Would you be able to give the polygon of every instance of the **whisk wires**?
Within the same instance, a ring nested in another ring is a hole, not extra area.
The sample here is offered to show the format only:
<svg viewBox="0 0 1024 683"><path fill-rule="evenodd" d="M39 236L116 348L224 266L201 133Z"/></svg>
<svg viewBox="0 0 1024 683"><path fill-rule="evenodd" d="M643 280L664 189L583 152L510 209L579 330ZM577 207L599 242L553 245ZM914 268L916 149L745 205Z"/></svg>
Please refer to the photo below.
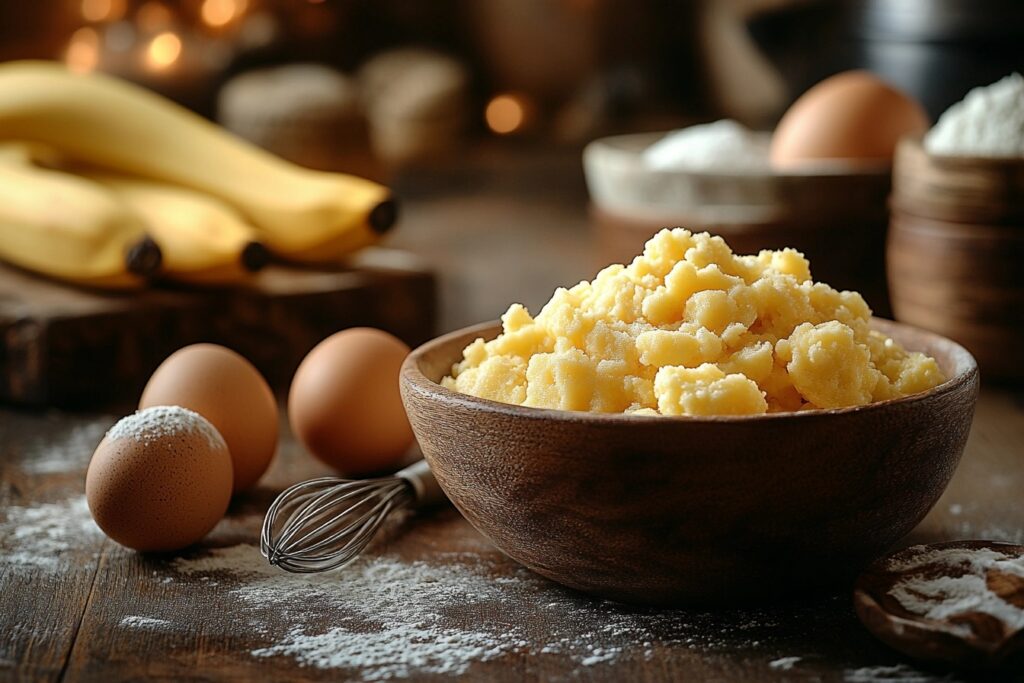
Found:
<svg viewBox="0 0 1024 683"><path fill-rule="evenodd" d="M414 501L414 490L408 481L394 477L353 481L334 477L323 477L293 485L280 494L268 510L261 533L261 552L271 563L291 572L312 573L338 568L354 560L366 546L391 512Z"/></svg>

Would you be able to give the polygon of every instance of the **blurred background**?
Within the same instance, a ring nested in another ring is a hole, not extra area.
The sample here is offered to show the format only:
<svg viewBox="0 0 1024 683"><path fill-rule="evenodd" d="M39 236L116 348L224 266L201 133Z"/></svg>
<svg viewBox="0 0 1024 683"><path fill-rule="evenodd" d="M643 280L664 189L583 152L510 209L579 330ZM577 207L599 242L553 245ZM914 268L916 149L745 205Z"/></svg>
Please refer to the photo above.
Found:
<svg viewBox="0 0 1024 683"><path fill-rule="evenodd" d="M729 117L754 127L769 128L798 94L830 74L853 68L868 68L921 101L933 119L975 85L992 82L1021 66L1024 22L1019 1L1003 0L344 0L41 0L0 5L0 59L59 58L78 71L102 70L141 83L253 137L288 147L295 156L324 154L304 149L299 131L268 130L306 99L325 109L362 108L371 132L395 131L402 140L378 140L372 151L386 162L399 164L455 151L457 144L495 136L578 144L604 133L665 129L683 123ZM287 64L302 64L283 82L244 80L240 76ZM281 96L270 101L259 99L266 92Z"/></svg>
<svg viewBox="0 0 1024 683"><path fill-rule="evenodd" d="M636 160L668 131L722 119L734 120L766 140L789 106L817 82L848 69L865 69L902 93L931 123L972 89L1024 69L1024 2L1008 0L41 0L0 3L0 60L55 59L76 73L111 73L162 94L279 156L310 168L352 173L388 184L402 201L401 221L385 242L392 255L370 262L417 276L398 289L367 285L374 303L323 310L321 300L299 319L267 332L266 299L257 304L218 303L220 327L167 322L164 338L132 343L128 333L45 347L46 334L11 335L0 361L6 399L41 404L89 394L102 372L61 389L53 369L84 353L103 355L130 387L177 345L205 339L243 348L271 378L285 383L302 353L328 332L358 323L384 327L414 344L441 332L495 317L515 300L536 311L557 287L591 276L603 264L630 258L659 226L680 225L720 233L740 252L794 245L809 254L816 278L863 292L876 313L905 319L962 339L980 356L987 347L996 358L1022 340L1024 287L1014 263L1022 248L1014 232L990 242L986 253L1005 260L998 283L965 303L959 286L937 296L935 283L972 274L979 267L948 250L928 257L940 272L924 275L916 263L897 282L917 282L902 304L889 298L894 272L884 273L892 177L892 144L882 165L805 171L732 169L655 169ZM0 328L35 320L43 330L66 311L49 314L20 272L8 283L0 270ZM1011 193L999 196L1003 213L967 220L1020 226L1019 178ZM224 294L171 284L168 288L209 314L207 303ZM930 216L928 201L910 197L896 203L915 216ZM139 308L153 311L159 300L147 292L131 295ZM91 292L93 297L125 307L125 296ZM254 289L275 281L261 272ZM1002 374L1021 375L1016 364Z"/></svg>

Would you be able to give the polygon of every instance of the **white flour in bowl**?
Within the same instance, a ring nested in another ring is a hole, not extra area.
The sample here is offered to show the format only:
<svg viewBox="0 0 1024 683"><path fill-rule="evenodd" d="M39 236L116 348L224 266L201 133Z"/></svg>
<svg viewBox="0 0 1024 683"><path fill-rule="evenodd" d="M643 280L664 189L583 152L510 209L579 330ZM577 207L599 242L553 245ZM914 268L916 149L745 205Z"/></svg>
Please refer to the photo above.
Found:
<svg viewBox="0 0 1024 683"><path fill-rule="evenodd" d="M644 162L649 168L663 170L746 172L770 169L769 157L770 135L753 131L732 120L724 119L712 123L692 126L671 132L643 151Z"/></svg>
<svg viewBox="0 0 1024 683"><path fill-rule="evenodd" d="M953 105L943 113L936 124L926 135L924 145L928 152L939 155L993 157L1024 157L1024 78L1018 73L1014 73L990 85L972 89L963 100Z"/></svg>

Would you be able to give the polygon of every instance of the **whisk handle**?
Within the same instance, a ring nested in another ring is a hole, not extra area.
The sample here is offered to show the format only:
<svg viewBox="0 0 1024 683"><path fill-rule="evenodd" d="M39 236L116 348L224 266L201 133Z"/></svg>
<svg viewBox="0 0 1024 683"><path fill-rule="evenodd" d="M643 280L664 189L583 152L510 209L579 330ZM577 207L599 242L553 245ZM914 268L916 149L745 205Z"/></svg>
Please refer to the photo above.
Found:
<svg viewBox="0 0 1024 683"><path fill-rule="evenodd" d="M419 508L445 502L447 499L430 469L426 460L420 460L415 463L397 472L395 476L406 480L413 487L415 494L415 505Z"/></svg>

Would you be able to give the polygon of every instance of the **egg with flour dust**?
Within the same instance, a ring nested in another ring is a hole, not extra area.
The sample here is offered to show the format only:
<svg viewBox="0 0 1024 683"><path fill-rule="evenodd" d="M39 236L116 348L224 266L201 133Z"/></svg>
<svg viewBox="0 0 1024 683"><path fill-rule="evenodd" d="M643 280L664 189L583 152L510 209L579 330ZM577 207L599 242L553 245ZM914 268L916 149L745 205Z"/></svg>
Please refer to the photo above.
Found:
<svg viewBox="0 0 1024 683"><path fill-rule="evenodd" d="M109 430L98 446L89 464L86 479L86 500L96 523L110 538L122 545L140 551L172 551L191 545L207 534L225 514L232 494L233 468L227 444L210 422L195 412L176 406L161 406L142 410L122 419Z"/></svg>

